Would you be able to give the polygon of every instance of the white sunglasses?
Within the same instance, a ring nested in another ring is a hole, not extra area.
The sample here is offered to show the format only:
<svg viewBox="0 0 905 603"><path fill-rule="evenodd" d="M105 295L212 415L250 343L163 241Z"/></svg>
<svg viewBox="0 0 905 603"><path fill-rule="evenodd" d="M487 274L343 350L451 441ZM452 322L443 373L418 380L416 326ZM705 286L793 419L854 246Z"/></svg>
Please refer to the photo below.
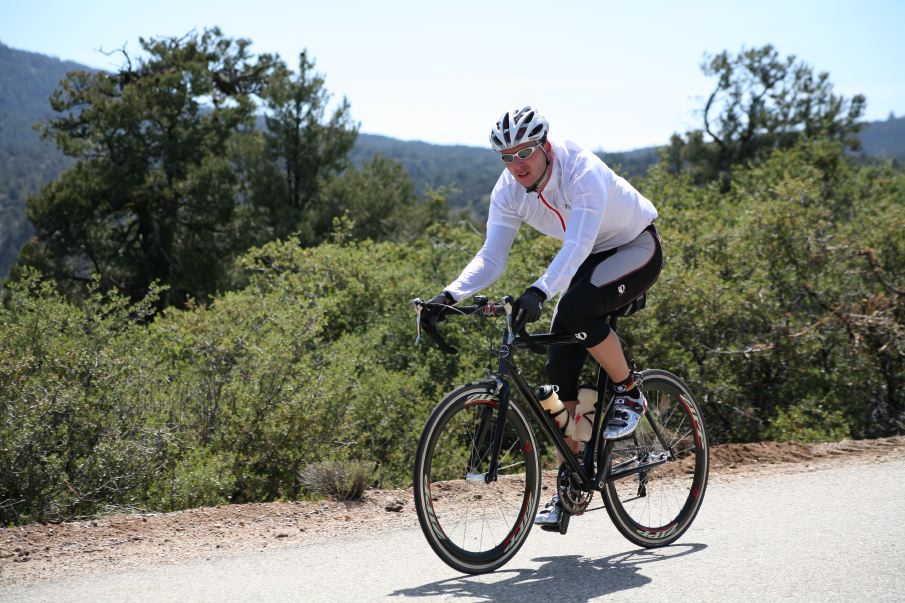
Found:
<svg viewBox="0 0 905 603"><path fill-rule="evenodd" d="M514 161L516 156L523 160L527 160L541 144L541 143L524 148L513 154L501 154L500 157L501 161L505 164L510 164Z"/></svg>

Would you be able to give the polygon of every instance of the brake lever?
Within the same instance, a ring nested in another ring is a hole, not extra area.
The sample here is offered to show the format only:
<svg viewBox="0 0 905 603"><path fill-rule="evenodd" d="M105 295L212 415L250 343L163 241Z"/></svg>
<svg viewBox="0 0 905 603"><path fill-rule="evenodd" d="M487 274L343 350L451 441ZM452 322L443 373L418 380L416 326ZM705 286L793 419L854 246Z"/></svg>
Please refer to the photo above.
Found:
<svg viewBox="0 0 905 603"><path fill-rule="evenodd" d="M513 309L513 298L507 295L503 297L501 301L505 311L505 318L506 328L509 335L507 339L507 344L511 345L516 336L512 328L513 319L512 315Z"/></svg>
<svg viewBox="0 0 905 603"><path fill-rule="evenodd" d="M415 308L416 320L416 335L415 346L420 345L421 335L421 314L423 307L424 301L420 298L416 298L411 302Z"/></svg>

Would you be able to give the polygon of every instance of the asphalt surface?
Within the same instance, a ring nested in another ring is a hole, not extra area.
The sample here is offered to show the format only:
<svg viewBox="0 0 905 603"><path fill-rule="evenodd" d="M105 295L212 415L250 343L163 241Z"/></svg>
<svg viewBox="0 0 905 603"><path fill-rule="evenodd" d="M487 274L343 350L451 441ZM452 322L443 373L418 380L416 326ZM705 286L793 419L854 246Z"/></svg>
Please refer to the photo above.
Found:
<svg viewBox="0 0 905 603"><path fill-rule="evenodd" d="M433 553L419 530L383 532L370 538L294 547L216 560L149 567L139 571L113 572L96 576L0 588L0 601L375 601L395 599L477 601L662 601L666 600L743 601L905 601L905 459L877 463L845 465L803 473L768 475L712 481L695 523L675 545L657 550L639 549L619 535L603 509L573 520L566 536L533 530L521 551L508 565L492 574L474 577L459 574L442 563Z"/></svg>

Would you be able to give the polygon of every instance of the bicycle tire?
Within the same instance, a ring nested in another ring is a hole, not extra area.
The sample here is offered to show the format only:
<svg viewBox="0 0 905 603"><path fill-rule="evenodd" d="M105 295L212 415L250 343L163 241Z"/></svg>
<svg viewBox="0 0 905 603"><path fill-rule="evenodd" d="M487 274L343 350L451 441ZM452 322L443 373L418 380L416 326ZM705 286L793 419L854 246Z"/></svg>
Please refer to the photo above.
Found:
<svg viewBox="0 0 905 603"><path fill-rule="evenodd" d="M649 403L648 411L632 435L622 439L605 442L602 459L607 465L605 475L610 475L611 470L631 469L643 463L667 460L645 472L634 474L608 482L602 492L607 512L619 532L632 543L649 549L668 545L681 537L690 526L701 506L707 485L709 469L709 449L702 414L687 385L678 377L666 371L651 369L642 372L642 389ZM651 426L651 420L656 421L664 437L673 447L675 458L670 460Z"/></svg>
<svg viewBox="0 0 905 603"><path fill-rule="evenodd" d="M535 436L519 407L510 398L499 462L498 481L486 483L482 477L488 469L490 452L498 417L499 398L492 383L481 382L465 385L447 394L433 411L424 428L417 448L414 472L414 498L420 526L431 547L442 560L456 570L470 574L486 573L499 568L514 556L529 534L540 496L541 474Z"/></svg>

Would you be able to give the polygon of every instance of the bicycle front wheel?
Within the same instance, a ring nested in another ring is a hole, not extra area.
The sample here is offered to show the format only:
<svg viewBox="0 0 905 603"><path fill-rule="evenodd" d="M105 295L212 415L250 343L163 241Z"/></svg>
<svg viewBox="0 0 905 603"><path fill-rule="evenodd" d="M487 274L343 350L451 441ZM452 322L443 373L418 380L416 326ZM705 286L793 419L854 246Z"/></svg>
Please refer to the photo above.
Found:
<svg viewBox="0 0 905 603"><path fill-rule="evenodd" d="M647 548L665 546L675 541L689 528L701 505L707 484L709 467L709 449L701 411L683 380L666 371L648 370L642 372L642 390L649 403L648 411L632 435L620 440L606 442L603 454L609 457L606 474L610 480L602 492L606 508L617 529L631 542Z"/></svg>
<svg viewBox="0 0 905 603"><path fill-rule="evenodd" d="M527 538L538 506L541 477L535 438L521 410L510 400L507 410L499 459L498 480L489 483L485 481L498 421L499 398L490 383L474 383L455 389L439 403L426 424L417 448L414 478L414 497L420 525L431 547L442 560L458 571L475 574L493 571L512 558Z"/></svg>

